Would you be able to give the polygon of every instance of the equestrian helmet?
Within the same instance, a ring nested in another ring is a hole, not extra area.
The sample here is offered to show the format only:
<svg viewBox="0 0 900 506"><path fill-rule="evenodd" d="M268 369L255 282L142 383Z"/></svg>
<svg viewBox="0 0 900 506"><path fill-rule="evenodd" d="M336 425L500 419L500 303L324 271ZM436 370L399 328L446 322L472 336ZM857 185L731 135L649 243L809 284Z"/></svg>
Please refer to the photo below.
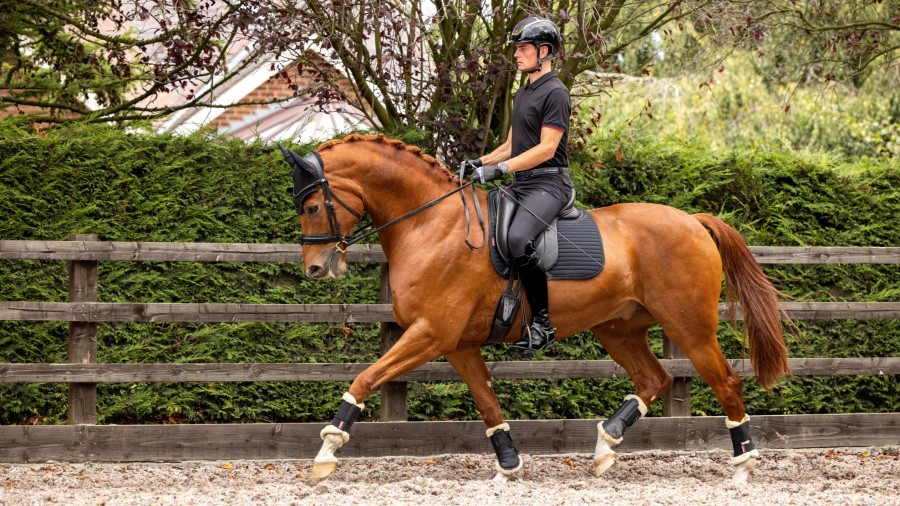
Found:
<svg viewBox="0 0 900 506"><path fill-rule="evenodd" d="M559 52L561 44L561 34L557 26L551 21L545 18L532 17L528 17L517 24L512 31L508 40L508 44L525 43L532 43L538 50L542 45L546 45L550 47L549 55L555 55Z"/></svg>

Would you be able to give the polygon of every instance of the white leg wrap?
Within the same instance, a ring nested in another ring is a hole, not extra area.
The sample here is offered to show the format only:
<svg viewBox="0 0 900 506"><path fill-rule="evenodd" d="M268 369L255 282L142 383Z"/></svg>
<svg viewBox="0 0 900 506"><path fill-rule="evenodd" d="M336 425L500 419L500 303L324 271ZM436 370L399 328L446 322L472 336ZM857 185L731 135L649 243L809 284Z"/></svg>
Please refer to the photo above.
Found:
<svg viewBox="0 0 900 506"><path fill-rule="evenodd" d="M611 452L611 448L615 447L623 441L623 438L616 439L608 434L603 427L602 422L597 424L598 432L598 441L595 453L595 457L599 456L602 453L607 453ZM609 452L601 452L601 448L605 448L609 449Z"/></svg>
<svg viewBox="0 0 900 506"><path fill-rule="evenodd" d="M759 449L755 449L751 451L737 457L734 457L731 462L732 465L739 466L743 464L749 460L754 460L760 456ZM751 464L751 469L753 466Z"/></svg>
<svg viewBox="0 0 900 506"><path fill-rule="evenodd" d="M593 465L596 476L601 476L615 463L616 453L613 448L617 446L623 441L624 437L616 438L607 433L601 421L597 426L598 430L598 438L595 450ZM646 416L648 408L641 398L635 395L628 395L623 399L626 403L632 399L637 400L638 410L641 417Z"/></svg>
<svg viewBox="0 0 900 506"><path fill-rule="evenodd" d="M329 424L320 431L320 435L321 439L326 440L327 435L338 435L342 438L341 446L348 441L350 437L349 433Z"/></svg>
<svg viewBox="0 0 900 506"><path fill-rule="evenodd" d="M354 397L348 392L345 392L342 396L342 400L355 405L360 408L360 410L366 409L365 408L365 404L363 403L358 403Z"/></svg>
<svg viewBox="0 0 900 506"><path fill-rule="evenodd" d="M505 482L509 480L523 469L523 460L520 455L518 465L512 469L505 469L501 467L499 462L495 460L495 466L497 470L498 474L494 477L493 481L498 482ZM486 429L486 436L489 438L493 436L499 430L510 432L510 428L509 424L504 422L496 426Z"/></svg>
<svg viewBox="0 0 900 506"><path fill-rule="evenodd" d="M638 403L638 408L640 413L642 417L646 416L648 409L647 405L637 396L632 394L627 396L623 399L627 402L630 399L635 399Z"/></svg>
<svg viewBox="0 0 900 506"><path fill-rule="evenodd" d="M595 451L593 465L596 476L601 476L615 463L616 453L612 448L619 444L622 440L621 438L617 440L608 435L604 429L601 421L598 425L598 439Z"/></svg>
<svg viewBox="0 0 900 506"><path fill-rule="evenodd" d="M738 484L743 484L747 483L749 477L755 466L760 454L758 450L753 450L731 460L735 468L735 472L732 478L732 482Z"/></svg>
<svg viewBox="0 0 900 506"><path fill-rule="evenodd" d="M520 455L519 460L519 464L515 468L508 470L501 467L499 463L495 461L495 466L498 472L498 476L495 476L495 481L500 481L499 478L501 476L507 477L512 477L522 470L523 464L523 460Z"/></svg>
<svg viewBox="0 0 900 506"><path fill-rule="evenodd" d="M733 458L730 463L735 467L735 471L732 477L732 483L741 484L747 483L749 477L755 466L760 454L759 449L755 449ZM734 429L751 420L747 414L739 421L733 421L726 418L725 422L727 429Z"/></svg>
<svg viewBox="0 0 900 506"><path fill-rule="evenodd" d="M513 477L505 474L502 473L504 472L498 472L492 480L493 482L498 483L506 483L512 481Z"/></svg>
<svg viewBox="0 0 900 506"><path fill-rule="evenodd" d="M727 428L730 429L735 428L745 423L750 421L749 415L745 414L741 421L736 422L726 418L725 423Z"/></svg>
<svg viewBox="0 0 900 506"><path fill-rule="evenodd" d="M490 438L492 436L493 436L495 432L499 430L510 431L510 427L509 424L504 422L505 423L503 423L491 428L486 429L486 436Z"/></svg>
<svg viewBox="0 0 900 506"><path fill-rule="evenodd" d="M350 436L348 432L331 424L329 424L320 431L320 436L323 440L323 444L314 460L311 476L315 479L323 479L332 474L336 467L338 460L334 453L349 440ZM342 396L342 400L356 406L361 410L366 406L362 403L358 403L354 397L347 391Z"/></svg>
<svg viewBox="0 0 900 506"><path fill-rule="evenodd" d="M623 441L624 437L619 438L615 438L609 435L603 427L602 421L597 425L598 429L598 449L600 444L600 440L606 442L610 447L614 447L619 445Z"/></svg>
<svg viewBox="0 0 900 506"><path fill-rule="evenodd" d="M756 458L760 455L758 450L754 448L754 450L732 458L731 464L735 466L739 466L751 460L755 461L748 464L750 471L754 467ZM726 418L725 423L727 428L730 429L736 428L745 423L749 422L750 420L749 416L745 414L741 421L736 422ZM747 472L749 475L749 470Z"/></svg>
<svg viewBox="0 0 900 506"><path fill-rule="evenodd" d="M322 430L320 434L323 440L323 445L315 458L313 463L336 463L338 460L334 453L349 440L349 434L331 425Z"/></svg>

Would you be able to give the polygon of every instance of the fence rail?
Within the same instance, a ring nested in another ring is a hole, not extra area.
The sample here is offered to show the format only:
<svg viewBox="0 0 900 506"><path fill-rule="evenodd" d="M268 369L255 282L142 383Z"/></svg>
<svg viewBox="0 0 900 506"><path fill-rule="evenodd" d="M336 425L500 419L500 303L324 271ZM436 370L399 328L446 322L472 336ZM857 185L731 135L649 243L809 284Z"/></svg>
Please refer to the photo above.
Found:
<svg viewBox="0 0 900 506"><path fill-rule="evenodd" d="M250 459L282 459L313 458L320 447L322 423L224 424L140 425L0 426L0 462L30 463L52 461L84 462L114 461L121 462ZM753 417L753 439L762 448L804 448L894 445L900 443L900 418L893 414L831 414L827 415L770 415ZM360 422L353 425L353 436L341 450L341 457L425 456L449 453L491 453L491 448L481 421L445 421L441 422ZM722 458L730 456L731 441L722 416L701 417L641 418L631 428L617 452L656 450L722 450ZM514 420L509 422L519 451L529 454L591 453L594 449L597 437L597 420Z"/></svg>
<svg viewBox="0 0 900 506"><path fill-rule="evenodd" d="M216 323L241 322L394 322L391 304L250 304L230 303L220 304L198 303L132 303L0 301L0 320L87 322L103 323L124 322L193 322ZM782 307L791 318L797 320L851 319L861 320L900 318L900 302L783 302ZM724 304L719 305L719 319L726 319L728 315ZM742 316L738 310L739 321Z"/></svg>
<svg viewBox="0 0 900 506"><path fill-rule="evenodd" d="M0 260L26 260L159 261L229 262L291 262L302 261L301 246L296 244L148 242L123 242L90 240L46 241L0 240ZM900 247L815 247L751 246L750 249L759 264L900 264ZM351 245L348 251L348 262L385 263L386 259L380 245L357 245Z"/></svg>
<svg viewBox="0 0 900 506"><path fill-rule="evenodd" d="M0 320L69 322L69 364L0 364L0 382L60 382L69 384L69 427L0 426L0 461L29 462L44 460L184 460L194 458L267 458L311 456L318 447L321 424L176 425L155 426L96 426L96 384L117 382L260 381L350 381L370 364L97 364L97 323L143 322L382 322L382 353L396 341L402 332L393 320L384 254L379 245L352 245L347 261L381 263L381 304L178 304L97 302L97 265L99 261L292 262L302 261L301 247L293 244L108 242L89 235L74 235L70 241L0 241L0 260L32 260L67 261L69 268L69 302L0 301ZM347 455L425 455L444 452L486 452L481 422L425 422L406 425L406 382L460 379L447 363L429 363L382 387L382 419L387 422L357 424L359 434L343 452ZM624 451L655 448L706 449L729 447L722 417L684 417L690 414L690 381L698 374L677 347L664 338L663 366L676 378L673 390L664 401L664 418L641 419L623 445ZM873 414L754 416L755 437L763 447L792 447L900 444L900 413ZM900 264L899 247L750 247L760 264ZM596 439L595 421L577 420L512 421L518 435L525 431L523 451L534 453L590 451ZM489 362L490 374L497 379L615 378L628 376L613 360L538 361ZM900 302L790 302L782 305L791 318L799 320L848 319L900 319ZM790 358L795 376L900 375L900 357L847 358ZM733 359L729 361L740 376L753 375L749 360ZM719 306L720 319L728 318L723 304Z"/></svg>
<svg viewBox="0 0 900 506"><path fill-rule="evenodd" d="M371 363L240 363L126 364L20 364L0 363L0 382L59 382L72 383L175 382L324 381L351 381ZM613 360L546 360L542 361L518 361L488 362L487 367L493 378L501 380L530 379L607 378L626 377L627 373ZM891 375L900 374L900 357L882 357L878 358L793 358L789 361L793 375L802 376ZM418 381L449 381L460 380L459 376L448 363L427 363L396 380L401 382ZM661 364L675 377L691 378L700 376L688 359L660 359ZM728 361L739 376L752 376L754 372L749 360L732 359Z"/></svg>

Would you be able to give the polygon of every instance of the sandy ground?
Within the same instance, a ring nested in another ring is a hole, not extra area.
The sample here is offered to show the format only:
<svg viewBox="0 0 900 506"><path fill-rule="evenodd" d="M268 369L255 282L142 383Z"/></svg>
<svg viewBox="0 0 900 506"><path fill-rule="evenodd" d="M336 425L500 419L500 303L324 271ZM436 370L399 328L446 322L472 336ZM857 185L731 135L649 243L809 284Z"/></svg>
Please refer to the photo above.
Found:
<svg viewBox="0 0 900 506"><path fill-rule="evenodd" d="M739 505L900 505L900 446L889 447L817 450L765 450L749 485L737 486L730 483L731 469L727 452L644 452L623 454L603 478L593 477L590 455L524 456L525 470L520 478L504 483L494 483L494 455L448 455L425 458L344 459L330 478L319 482L309 479L311 460L302 460L117 464L80 464L0 465L0 505L64 504L69 505L194 505L247 504L350 505L569 505L578 504L667 505L730 504Z"/></svg>

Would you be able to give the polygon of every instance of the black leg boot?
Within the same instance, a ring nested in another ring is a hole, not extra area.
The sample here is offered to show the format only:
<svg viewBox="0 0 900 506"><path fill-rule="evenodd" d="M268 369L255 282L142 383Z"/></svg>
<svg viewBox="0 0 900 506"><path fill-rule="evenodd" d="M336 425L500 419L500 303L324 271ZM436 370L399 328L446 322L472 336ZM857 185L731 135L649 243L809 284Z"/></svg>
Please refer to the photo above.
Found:
<svg viewBox="0 0 900 506"><path fill-rule="evenodd" d="M537 254L533 249L529 248L525 255L513 258L513 263L517 270L531 308L532 320L531 326L527 329L526 336L512 344L512 348L528 353L532 353L549 348L554 341L555 328L550 324L548 305L548 293L546 273Z"/></svg>

